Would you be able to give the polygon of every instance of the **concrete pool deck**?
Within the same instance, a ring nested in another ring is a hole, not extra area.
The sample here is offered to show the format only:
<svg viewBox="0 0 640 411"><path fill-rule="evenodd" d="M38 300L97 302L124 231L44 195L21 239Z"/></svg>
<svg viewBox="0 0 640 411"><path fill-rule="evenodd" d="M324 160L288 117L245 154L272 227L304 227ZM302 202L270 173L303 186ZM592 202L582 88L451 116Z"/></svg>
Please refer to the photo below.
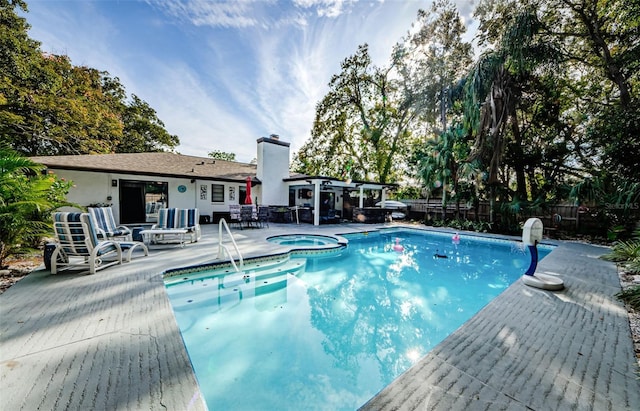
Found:
<svg viewBox="0 0 640 411"><path fill-rule="evenodd" d="M0 409L14 410L206 410L164 288L161 273L167 269L214 262L217 252L218 225L204 225L202 241L184 246L151 246L149 258L135 252L132 262L108 268L93 275L72 273L52 275L45 269L34 271L0 296ZM537 410L560 409L591 410L637 410L640 403L640 382L626 309L613 295L621 289L615 265L597 258L608 249L579 243L564 242L540 263L537 271L561 275L567 289L559 292L541 291L516 282L375 397L361 407L365 410ZM323 226L270 224L268 229L232 230L245 258L269 254L282 248L262 240L268 236L293 233L326 234L371 230L378 226L352 224Z"/></svg>

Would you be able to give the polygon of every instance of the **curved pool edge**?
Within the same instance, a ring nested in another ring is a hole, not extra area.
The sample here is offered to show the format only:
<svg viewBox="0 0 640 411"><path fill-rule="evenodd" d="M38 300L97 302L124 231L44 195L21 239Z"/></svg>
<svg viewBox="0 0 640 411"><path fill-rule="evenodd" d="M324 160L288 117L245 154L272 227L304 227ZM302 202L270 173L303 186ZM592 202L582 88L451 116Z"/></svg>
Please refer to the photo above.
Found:
<svg viewBox="0 0 640 411"><path fill-rule="evenodd" d="M338 243L339 239L332 235L318 234L311 234L297 233L295 234L281 234L267 237L266 241L273 243L277 245L288 246L313 247L319 247L331 245ZM309 244L309 242L314 242L317 241L320 243L315 243Z"/></svg>
<svg viewBox="0 0 640 411"><path fill-rule="evenodd" d="M245 265L253 265L265 262L276 262L283 258L283 262L287 261L292 257L327 257L341 254L348 246L348 240L341 236L325 236L337 239L335 244L324 246L304 247L306 246L280 246L274 243L274 245L282 248L286 251L280 251L274 250L273 253L250 257L243 260ZM208 271L215 271L229 269L222 273L227 273L232 271L234 267L230 260L226 260L186 266L166 270L160 274L164 281L181 275L197 273ZM234 259L237 266L239 259Z"/></svg>
<svg viewBox="0 0 640 411"><path fill-rule="evenodd" d="M336 234L348 238L362 238L362 236L377 235L399 232L427 232L438 235L445 236L452 236L457 233L461 239L470 239L481 240L489 242L521 242L521 236L490 233L463 230L459 230L443 227L419 226L400 224L395 224L390 226L386 225L382 227L356 232L348 232ZM537 245L554 248L561 244L556 240L548 239L544 239Z"/></svg>
<svg viewBox="0 0 640 411"><path fill-rule="evenodd" d="M328 245L316 246L302 246L271 244L275 247L273 252L245 258L244 263L253 264L265 261L272 261L284 257L288 258L294 257L317 257L338 255L348 247L349 239L355 239L370 236L403 232L426 232L443 236L451 236L458 233L461 239L470 238L482 240L489 242L521 242L521 237L488 233L483 233L445 228L423 226L419 227L395 224L390 226L375 227L351 232L338 232L334 234L319 234L303 233L291 234L297 236L307 236L326 237L336 239L337 243ZM186 266L169 269L161 273L163 280L186 273L200 272L233 268L233 264L228 260ZM538 245L546 248L555 249L560 245L558 241L545 239ZM265 241L278 235L265 237ZM240 260L236 259L233 261L237 264Z"/></svg>

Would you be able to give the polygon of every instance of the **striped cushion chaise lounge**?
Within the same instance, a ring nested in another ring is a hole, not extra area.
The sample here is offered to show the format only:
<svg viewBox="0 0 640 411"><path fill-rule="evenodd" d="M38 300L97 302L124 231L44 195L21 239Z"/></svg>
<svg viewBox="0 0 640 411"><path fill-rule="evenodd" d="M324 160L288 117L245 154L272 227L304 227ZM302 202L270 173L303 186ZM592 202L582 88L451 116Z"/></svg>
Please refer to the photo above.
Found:
<svg viewBox="0 0 640 411"><path fill-rule="evenodd" d="M55 274L59 271L74 268L88 268L90 275L97 271L122 262L122 251L118 242L111 240L102 240L98 238L95 222L90 214L73 212L58 212L53 214L54 232L56 240L56 247L51 257L51 273Z"/></svg>

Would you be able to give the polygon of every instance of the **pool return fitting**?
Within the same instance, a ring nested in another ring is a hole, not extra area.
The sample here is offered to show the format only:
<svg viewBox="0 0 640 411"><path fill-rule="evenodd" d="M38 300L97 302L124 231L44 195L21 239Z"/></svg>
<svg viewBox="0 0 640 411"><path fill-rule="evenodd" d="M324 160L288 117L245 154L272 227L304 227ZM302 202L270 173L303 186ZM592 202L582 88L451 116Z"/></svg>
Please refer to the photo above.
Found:
<svg viewBox="0 0 640 411"><path fill-rule="evenodd" d="M525 223L523 228L522 241L529 249L531 256L531 262L529 267L522 278L523 282L527 285L542 289L556 291L564 288L563 280L555 276L540 273L535 274L538 261L538 255L537 244L542 240L543 234L543 224L541 220L537 218L530 218Z"/></svg>

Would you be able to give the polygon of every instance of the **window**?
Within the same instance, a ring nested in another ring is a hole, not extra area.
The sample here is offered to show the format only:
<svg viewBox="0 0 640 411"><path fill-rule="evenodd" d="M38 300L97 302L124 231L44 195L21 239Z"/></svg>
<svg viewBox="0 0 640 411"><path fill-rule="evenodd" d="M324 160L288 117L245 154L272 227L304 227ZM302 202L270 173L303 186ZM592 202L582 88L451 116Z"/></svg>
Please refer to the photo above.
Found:
<svg viewBox="0 0 640 411"><path fill-rule="evenodd" d="M212 197L212 202L218 202L223 203L225 200L225 186L222 184L212 184L212 191L211 189Z"/></svg>

